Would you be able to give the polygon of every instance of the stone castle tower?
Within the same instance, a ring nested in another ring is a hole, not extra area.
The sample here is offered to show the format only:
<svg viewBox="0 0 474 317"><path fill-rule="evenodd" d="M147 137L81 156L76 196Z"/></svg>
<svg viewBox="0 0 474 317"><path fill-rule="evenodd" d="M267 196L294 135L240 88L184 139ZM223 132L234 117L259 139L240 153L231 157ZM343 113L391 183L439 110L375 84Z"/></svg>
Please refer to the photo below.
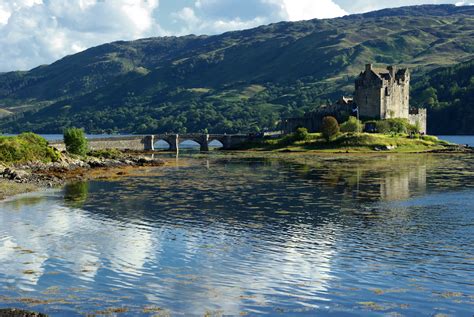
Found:
<svg viewBox="0 0 474 317"><path fill-rule="evenodd" d="M390 66L385 69L381 68L374 68L371 64L367 64L365 71L361 73L355 83L355 92L354 101L359 109L359 113L362 118L384 119L395 118L404 118L409 119L409 104L410 82L410 74L407 68L398 69L394 66Z"/></svg>

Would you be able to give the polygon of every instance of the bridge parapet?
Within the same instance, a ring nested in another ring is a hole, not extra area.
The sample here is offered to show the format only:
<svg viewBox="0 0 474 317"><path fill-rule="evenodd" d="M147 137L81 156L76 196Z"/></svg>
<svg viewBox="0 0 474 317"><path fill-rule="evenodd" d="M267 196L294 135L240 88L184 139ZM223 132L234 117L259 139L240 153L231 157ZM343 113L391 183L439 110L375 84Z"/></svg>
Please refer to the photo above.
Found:
<svg viewBox="0 0 474 317"><path fill-rule="evenodd" d="M222 143L225 150L231 149L245 142L247 142L253 138L252 136L241 134L211 134L190 133L186 134L161 134L140 136L115 137L91 139L88 140L90 149L95 150L111 149L128 150L137 150L154 151L155 149L154 145L157 141L162 140L169 144L169 151L179 151L179 145L182 141L189 140L197 142L200 146L200 151L209 151L209 143L216 140ZM59 150L65 150L65 144L61 141L54 142L50 142L50 145L55 147Z"/></svg>

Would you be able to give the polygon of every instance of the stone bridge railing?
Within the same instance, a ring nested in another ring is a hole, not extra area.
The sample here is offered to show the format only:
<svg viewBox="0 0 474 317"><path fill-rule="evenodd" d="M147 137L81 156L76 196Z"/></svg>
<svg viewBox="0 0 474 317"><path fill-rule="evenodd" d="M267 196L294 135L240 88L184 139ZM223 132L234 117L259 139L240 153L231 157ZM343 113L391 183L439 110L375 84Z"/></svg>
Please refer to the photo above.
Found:
<svg viewBox="0 0 474 317"><path fill-rule="evenodd" d="M187 140L194 141L200 145L200 151L209 151L209 143L216 140L223 144L223 149L231 149L241 144L249 141L255 138L256 136L240 134L208 134L190 133L188 134L161 134L141 136L113 137L107 138L89 139L89 145L90 149L95 150L110 149L148 151L154 151L156 142L162 140L169 144L169 150L178 152L180 143ZM65 150L65 144L61 141L50 142L50 145L55 147L59 150Z"/></svg>

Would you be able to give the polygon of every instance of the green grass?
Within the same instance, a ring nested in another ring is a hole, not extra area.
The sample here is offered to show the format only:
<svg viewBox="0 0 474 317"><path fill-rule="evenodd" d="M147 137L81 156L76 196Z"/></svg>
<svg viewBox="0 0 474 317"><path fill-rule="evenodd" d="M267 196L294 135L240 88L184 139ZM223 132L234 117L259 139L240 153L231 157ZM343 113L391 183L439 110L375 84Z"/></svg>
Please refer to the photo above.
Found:
<svg viewBox="0 0 474 317"><path fill-rule="evenodd" d="M49 147L48 143L44 138L32 133L24 133L14 137L8 137L0 136L0 162L7 164L37 161L48 162L57 161L60 157L60 153L56 152L53 148Z"/></svg>
<svg viewBox="0 0 474 317"><path fill-rule="evenodd" d="M383 134L353 133L341 133L335 138L328 142L322 138L321 133L314 133L309 135L308 140L293 142L291 134L278 139L259 141L243 145L240 149L247 150L272 151L299 152L315 151L320 152L379 152L379 151L408 153L415 152L424 152L443 148L449 143L439 140L434 136L425 136L421 138L410 138L406 135L402 134L391 135Z"/></svg>

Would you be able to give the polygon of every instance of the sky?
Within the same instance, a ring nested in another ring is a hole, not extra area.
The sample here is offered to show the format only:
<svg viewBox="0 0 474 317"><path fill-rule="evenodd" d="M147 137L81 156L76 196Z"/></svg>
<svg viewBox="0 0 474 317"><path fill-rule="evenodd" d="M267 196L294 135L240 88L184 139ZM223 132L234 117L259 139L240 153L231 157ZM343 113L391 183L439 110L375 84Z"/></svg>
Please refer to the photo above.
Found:
<svg viewBox="0 0 474 317"><path fill-rule="evenodd" d="M16 70L27 70L42 64L48 64L67 55L76 53L97 45L118 40L130 40L147 37L194 34L219 34L227 31L244 29L280 21L294 21L318 18L332 18L354 13L360 13L390 7L430 3L435 4L447 3L454 4L463 4L458 0L294 0L0 0L0 72Z"/></svg>

